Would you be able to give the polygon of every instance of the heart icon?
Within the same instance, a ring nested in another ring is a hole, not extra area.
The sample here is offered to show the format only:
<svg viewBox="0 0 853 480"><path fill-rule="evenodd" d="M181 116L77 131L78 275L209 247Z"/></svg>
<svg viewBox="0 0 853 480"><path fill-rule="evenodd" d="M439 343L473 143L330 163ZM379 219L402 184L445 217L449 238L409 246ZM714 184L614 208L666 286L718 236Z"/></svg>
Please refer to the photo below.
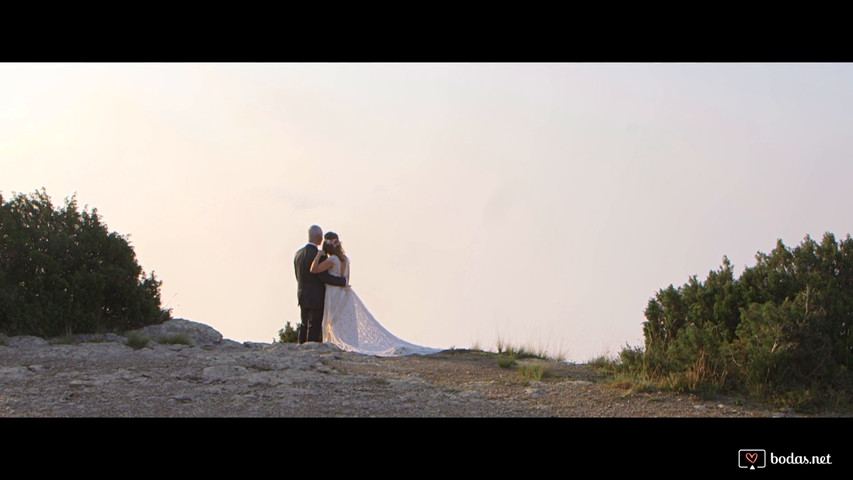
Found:
<svg viewBox="0 0 853 480"><path fill-rule="evenodd" d="M757 459L757 452L754 452L750 453L746 453L745 456L746 458L749 462L754 464Z"/></svg>

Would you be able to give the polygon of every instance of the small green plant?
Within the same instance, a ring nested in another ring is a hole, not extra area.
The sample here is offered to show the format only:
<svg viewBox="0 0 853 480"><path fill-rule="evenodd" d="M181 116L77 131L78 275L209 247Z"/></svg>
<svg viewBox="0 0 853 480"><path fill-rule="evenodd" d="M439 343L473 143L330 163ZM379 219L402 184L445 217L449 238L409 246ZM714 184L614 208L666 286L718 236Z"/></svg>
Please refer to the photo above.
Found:
<svg viewBox="0 0 853 480"><path fill-rule="evenodd" d="M143 348L147 345L150 340L147 336L136 331L134 331L127 334L127 344L136 350Z"/></svg>
<svg viewBox="0 0 853 480"><path fill-rule="evenodd" d="M519 359L536 358L540 358L535 352L529 351L524 347L518 347L517 349L511 348L508 351L509 354Z"/></svg>
<svg viewBox="0 0 853 480"><path fill-rule="evenodd" d="M610 375L612 375L620 371L622 366L619 361L605 355L601 355L588 361L587 364L594 368L598 372Z"/></svg>
<svg viewBox="0 0 853 480"><path fill-rule="evenodd" d="M4 345L8 337L4 334L0 333L0 345Z"/></svg>
<svg viewBox="0 0 853 480"><path fill-rule="evenodd" d="M497 353L502 354L503 354L505 349L506 349L506 344L502 338L498 337L496 344Z"/></svg>
<svg viewBox="0 0 853 480"><path fill-rule="evenodd" d="M502 368L510 368L515 365L516 365L516 363L515 359L509 357L501 356L500 356L497 361L499 366Z"/></svg>
<svg viewBox="0 0 853 480"><path fill-rule="evenodd" d="M533 362L525 363L519 366L519 372L521 373L522 377L529 381L540 381L550 372L550 367L544 362L535 361Z"/></svg>
<svg viewBox="0 0 853 480"><path fill-rule="evenodd" d="M533 355L529 355L523 348L517 348L513 346L499 342L497 346L498 354L505 356L509 358L516 359L530 358Z"/></svg>
<svg viewBox="0 0 853 480"><path fill-rule="evenodd" d="M192 340L187 333L178 333L170 335L159 337L156 341L160 344L180 344L190 346L194 345L193 344Z"/></svg>
<svg viewBox="0 0 853 480"><path fill-rule="evenodd" d="M541 345L534 348L524 347L517 347L509 344L501 338L498 338L496 346L498 354L507 356L516 359L535 359L561 361L565 361L565 354L561 350L555 355L550 355L547 348Z"/></svg>
<svg viewBox="0 0 853 480"><path fill-rule="evenodd" d="M301 326L301 323L297 324L296 328L292 327L289 321L288 321L283 329L280 329L278 333L279 335L279 341L282 343L297 343L298 339L298 331Z"/></svg>

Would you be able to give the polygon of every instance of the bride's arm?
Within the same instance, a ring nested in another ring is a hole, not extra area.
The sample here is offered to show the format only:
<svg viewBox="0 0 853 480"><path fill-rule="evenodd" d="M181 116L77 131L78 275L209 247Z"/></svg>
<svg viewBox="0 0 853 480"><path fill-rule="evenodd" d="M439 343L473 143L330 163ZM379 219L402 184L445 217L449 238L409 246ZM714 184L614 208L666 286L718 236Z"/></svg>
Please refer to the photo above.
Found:
<svg viewBox="0 0 853 480"><path fill-rule="evenodd" d="M320 261L320 259L323 255L322 249L321 251L320 249L311 264L310 272L316 274L324 272L328 270L332 267L333 263L330 258L325 259L327 260Z"/></svg>

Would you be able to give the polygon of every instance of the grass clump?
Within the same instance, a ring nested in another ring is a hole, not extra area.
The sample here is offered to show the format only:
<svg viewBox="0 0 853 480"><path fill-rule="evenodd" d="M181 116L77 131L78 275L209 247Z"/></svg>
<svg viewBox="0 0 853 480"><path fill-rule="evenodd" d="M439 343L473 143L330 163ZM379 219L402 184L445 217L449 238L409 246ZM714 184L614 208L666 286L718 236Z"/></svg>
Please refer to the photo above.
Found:
<svg viewBox="0 0 853 480"><path fill-rule="evenodd" d="M516 359L533 358L545 358L541 354L528 351L523 347L515 347L504 342L503 339L499 338L496 346L498 354L507 356L508 357Z"/></svg>
<svg viewBox="0 0 853 480"><path fill-rule="evenodd" d="M549 353L549 349L542 345L534 347L516 346L508 344L502 338L498 338L496 347L498 354L517 359L534 359L558 361L565 361L565 355L561 347L558 351L560 352L555 355Z"/></svg>
<svg viewBox="0 0 853 480"><path fill-rule="evenodd" d="M563 361L563 356L559 355L556 359L550 357L544 348L531 349L523 347L518 347L508 344L499 337L496 347L497 347L498 365L502 368L509 368L516 367L518 371L525 380L530 381L540 381L549 375L552 367L548 362L555 361Z"/></svg>
<svg viewBox="0 0 853 480"><path fill-rule="evenodd" d="M133 349L138 350L145 347L149 342L150 338L139 332L134 331L127 334L127 345L131 346Z"/></svg>
<svg viewBox="0 0 853 480"><path fill-rule="evenodd" d="M5 343L8 337L5 334L1 333L0 334L0 345L5 345Z"/></svg>
<svg viewBox="0 0 853 480"><path fill-rule="evenodd" d="M601 355L586 361L586 365L591 367L599 374L603 376L609 375L613 375L623 370L619 361L605 355Z"/></svg>
<svg viewBox="0 0 853 480"><path fill-rule="evenodd" d="M666 390L669 388L661 382L652 381L637 371L627 366L625 360L627 355L632 352L627 349L621 353L620 358L615 358L605 355L597 356L586 363L593 368L599 378L605 379L607 384L613 388L625 391L625 395L635 392L652 392Z"/></svg>
<svg viewBox="0 0 853 480"><path fill-rule="evenodd" d="M520 365L518 369L523 378L529 381L540 381L550 373L550 366L546 363L539 361L535 361L533 362L526 362Z"/></svg>
<svg viewBox="0 0 853 480"><path fill-rule="evenodd" d="M167 344L171 345L178 344L190 346L194 346L192 340L187 333L177 333L171 335L159 337L156 341L160 344Z"/></svg>
<svg viewBox="0 0 853 480"><path fill-rule="evenodd" d="M508 357L504 356L500 356L498 359L498 365L502 368L510 368L516 365L517 363L515 359L513 358Z"/></svg>

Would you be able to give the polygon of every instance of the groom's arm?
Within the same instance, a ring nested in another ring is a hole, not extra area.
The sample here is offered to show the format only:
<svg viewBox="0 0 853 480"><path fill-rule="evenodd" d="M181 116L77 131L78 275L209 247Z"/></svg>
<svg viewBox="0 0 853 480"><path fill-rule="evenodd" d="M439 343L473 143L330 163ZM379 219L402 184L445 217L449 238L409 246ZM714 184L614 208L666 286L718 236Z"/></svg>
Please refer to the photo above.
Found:
<svg viewBox="0 0 853 480"><path fill-rule="evenodd" d="M347 279L344 277L339 277L331 274L327 272L323 272L317 275L324 283L329 284L336 286L345 287L347 284Z"/></svg>
<svg viewBox="0 0 853 480"><path fill-rule="evenodd" d="M327 284L330 284L335 286L344 287L347 285L347 280L345 277L341 277L330 274L328 269L326 271L319 273L318 276L320 280ZM323 255L320 260L321 262L325 260L328 256Z"/></svg>

